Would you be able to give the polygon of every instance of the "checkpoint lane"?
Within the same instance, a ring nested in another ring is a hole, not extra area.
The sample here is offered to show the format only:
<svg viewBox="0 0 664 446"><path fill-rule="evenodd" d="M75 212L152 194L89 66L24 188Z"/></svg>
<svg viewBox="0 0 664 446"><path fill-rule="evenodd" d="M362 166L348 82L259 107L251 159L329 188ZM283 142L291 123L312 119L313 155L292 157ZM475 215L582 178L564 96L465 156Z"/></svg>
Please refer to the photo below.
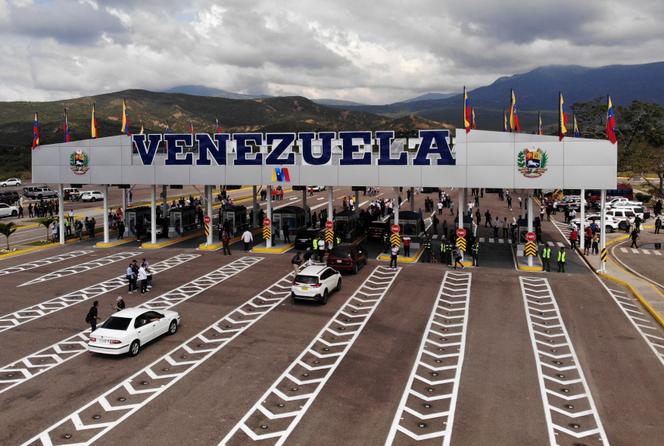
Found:
<svg viewBox="0 0 664 446"><path fill-rule="evenodd" d="M604 288L589 273L562 277L551 275L550 282L564 321L593 396L610 444L626 444L657 445L661 443L659 439L664 438L664 427L660 421L663 414L661 402L664 398L664 365Z"/></svg>
<svg viewBox="0 0 664 446"><path fill-rule="evenodd" d="M284 271L264 262L259 262L236 275L214 285L197 296L175 307L183 316L183 322L176 335L164 337L146 346L137 357L131 358L126 356L114 357L92 354L86 352L56 368L0 396L3 406L7 408L7 418L12 426L22 425L19 432L7 433L7 439L0 438L0 443L15 444L42 430L47 426L98 396L101 392L157 358L206 326L215 318L216 314L250 296L276 276L283 275ZM207 263L202 274L206 274L225 265L211 265ZM183 285L190 277L180 277L175 287ZM213 299L214 303L199 302L199 298ZM252 273L256 275L250 280L245 276ZM26 417L31 421L26 424Z"/></svg>
<svg viewBox="0 0 664 446"><path fill-rule="evenodd" d="M345 280L341 292L331 295L327 305L300 303L294 304L287 298L258 322L170 389L158 398L99 439L97 445L132 444L136 430L149 431L155 429L163 433L164 444L173 445L183 444L191 441L190 432L196 432L197 440L202 444L216 444L260 395L302 349L314 334L328 320L374 267L370 266L362 269L358 275L343 276Z"/></svg>
<svg viewBox="0 0 664 446"><path fill-rule="evenodd" d="M643 276L652 283L659 287L660 291L664 294L664 250L660 249L658 250L654 249L654 241L650 243L640 243L638 249L629 248L631 241L624 241L616 244L610 248L611 255L617 259L618 263ZM655 238L651 236L649 241Z"/></svg>

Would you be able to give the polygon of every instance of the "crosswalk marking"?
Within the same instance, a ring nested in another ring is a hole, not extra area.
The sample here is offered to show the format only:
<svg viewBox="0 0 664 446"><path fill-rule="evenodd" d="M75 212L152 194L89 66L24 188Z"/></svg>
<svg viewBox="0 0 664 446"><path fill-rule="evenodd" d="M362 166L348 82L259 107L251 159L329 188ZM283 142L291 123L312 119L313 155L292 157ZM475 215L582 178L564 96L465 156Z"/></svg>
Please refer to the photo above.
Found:
<svg viewBox="0 0 664 446"><path fill-rule="evenodd" d="M286 300L290 294L292 273L290 273L236 308L217 321L164 355L64 418L23 444L51 446L54 440L59 440L62 430L67 432L67 444L89 445L107 433L170 388L259 321L267 314ZM99 417L93 418L81 416L92 407Z"/></svg>
<svg viewBox="0 0 664 446"><path fill-rule="evenodd" d="M507 243L508 244L512 244L512 239L498 238L491 238L479 237L478 239L480 243L494 243L503 244Z"/></svg>
<svg viewBox="0 0 664 446"><path fill-rule="evenodd" d="M5 331L63 309L98 296L127 285L127 280L124 274L97 284L54 298L50 299L39 304L24 308L15 312L0 316L0 332ZM200 256L196 254L181 254L150 266L153 272L161 271L176 266Z"/></svg>
<svg viewBox="0 0 664 446"><path fill-rule="evenodd" d="M647 249L643 249L641 250L643 254L648 255L652 254L649 252L651 251L645 250Z"/></svg>
<svg viewBox="0 0 664 446"><path fill-rule="evenodd" d="M303 351L224 438L219 445L236 444L248 444L269 439L274 446L282 446L292 431L298 424L354 343L395 280L401 269L392 270L379 265L369 276Z"/></svg>
<svg viewBox="0 0 664 446"><path fill-rule="evenodd" d="M624 253L628 253L628 252L627 248L623 247L622 248L621 246L620 251Z"/></svg>
<svg viewBox="0 0 664 446"><path fill-rule="evenodd" d="M10 267L0 270L0 276L11 274L18 272L30 270L76 257L85 255L94 252L91 250L77 250L57 255Z"/></svg>
<svg viewBox="0 0 664 446"><path fill-rule="evenodd" d="M605 445L609 444L592 396L551 288L547 279L523 276L519 278L528 325L537 371L549 434L549 442L551 446L569 444L600 442Z"/></svg>
<svg viewBox="0 0 664 446"><path fill-rule="evenodd" d="M551 241L547 241L547 246L552 247L556 247L560 248L565 247L565 244L563 242L557 241L558 242Z"/></svg>
<svg viewBox="0 0 664 446"><path fill-rule="evenodd" d="M21 287L52 280L72 275L81 273L117 262L123 260L141 255L143 252L122 252L96 259L46 274L19 285Z"/></svg>
<svg viewBox="0 0 664 446"><path fill-rule="evenodd" d="M640 248L640 249L633 248L619 247L620 251L623 253L642 254L647 255L662 256L662 253L658 250L654 250Z"/></svg>
<svg viewBox="0 0 664 446"><path fill-rule="evenodd" d="M442 438L443 446L450 445L460 379L464 356L472 274L468 273L459 273L447 272L443 280L420 345L418 354L395 415L385 445L402 444L410 444L414 441L425 441ZM441 330L442 323L445 327Z"/></svg>
<svg viewBox="0 0 664 446"><path fill-rule="evenodd" d="M639 253L638 249L632 248L631 247L631 252L635 254L638 254Z"/></svg>

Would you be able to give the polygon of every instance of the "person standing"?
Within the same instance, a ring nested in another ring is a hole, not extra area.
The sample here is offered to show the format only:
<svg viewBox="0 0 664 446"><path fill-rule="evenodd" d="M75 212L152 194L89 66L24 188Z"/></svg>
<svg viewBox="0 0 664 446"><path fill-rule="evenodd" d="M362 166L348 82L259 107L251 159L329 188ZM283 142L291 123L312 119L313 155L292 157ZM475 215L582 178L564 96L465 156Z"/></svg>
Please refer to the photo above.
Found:
<svg viewBox="0 0 664 446"><path fill-rule="evenodd" d="M91 328L91 332L95 331L97 327L97 323L100 319L98 316L98 302L99 301L95 300L92 306L89 310L87 314L85 319L86 323L89 323Z"/></svg>
<svg viewBox="0 0 664 446"><path fill-rule="evenodd" d="M391 248L390 264L390 268L392 268L396 269L397 267L397 262L399 250L399 246L394 244Z"/></svg>
<svg viewBox="0 0 664 446"><path fill-rule="evenodd" d="M246 252L250 250L253 243L253 236L247 227L243 233L241 237L244 247L244 251Z"/></svg>
<svg viewBox="0 0 664 446"><path fill-rule="evenodd" d="M117 224L118 238L120 240L124 238L125 228L125 224L123 220L119 220Z"/></svg>
<svg viewBox="0 0 664 446"><path fill-rule="evenodd" d="M564 247L560 247L557 254L558 272L562 272L563 273L565 272L566 254L565 249Z"/></svg>
<svg viewBox="0 0 664 446"><path fill-rule="evenodd" d="M550 272L550 270L551 248L549 246L545 245L542 250L541 259L542 257L543 266L543 270L549 272Z"/></svg>
<svg viewBox="0 0 664 446"><path fill-rule="evenodd" d="M478 267L479 266L478 262L479 256L479 241L475 240L471 248L472 263L474 267Z"/></svg>
<svg viewBox="0 0 664 446"><path fill-rule="evenodd" d="M284 234L284 239L285 243L289 244L291 243L290 238L288 222L286 221L284 221L282 225L282 229Z"/></svg>
<svg viewBox="0 0 664 446"><path fill-rule="evenodd" d="M592 239L592 255L598 255L599 253L599 249L600 235L599 233L595 233Z"/></svg>
<svg viewBox="0 0 664 446"><path fill-rule="evenodd" d="M148 277L146 269L142 266L140 266L138 270L138 274L137 276L139 281L140 287L140 293L143 294L147 291L147 277Z"/></svg>
<svg viewBox="0 0 664 446"><path fill-rule="evenodd" d="M230 235L228 231L224 230L222 234L222 239L223 253L225 255L231 255L230 246Z"/></svg>
<svg viewBox="0 0 664 446"><path fill-rule="evenodd" d="M411 239L409 236L405 235L403 238L403 242L404 256L406 257L410 257L410 251Z"/></svg>
<svg viewBox="0 0 664 446"><path fill-rule="evenodd" d="M137 289L136 284L136 277L135 272L133 268L133 264L131 263L130 263L127 268L126 273L126 277L128 281L128 292L129 294L133 293L133 291Z"/></svg>
<svg viewBox="0 0 664 446"><path fill-rule="evenodd" d="M293 269L293 274L295 277L298 273L300 268L303 262L303 259L300 251L298 251L292 259L291 262Z"/></svg>
<svg viewBox="0 0 664 446"><path fill-rule="evenodd" d="M570 240L571 248L572 250L576 249L578 237L578 233L576 229L572 229L572 230L570 233Z"/></svg>
<svg viewBox="0 0 664 446"><path fill-rule="evenodd" d="M637 242L638 236L639 238L639 233L636 227L634 227L631 232L630 237L632 241L630 247L631 248L633 248L638 249Z"/></svg>
<svg viewBox="0 0 664 446"><path fill-rule="evenodd" d="M658 215L656 219L655 220L655 234L659 234L662 226L662 221L661 216Z"/></svg>

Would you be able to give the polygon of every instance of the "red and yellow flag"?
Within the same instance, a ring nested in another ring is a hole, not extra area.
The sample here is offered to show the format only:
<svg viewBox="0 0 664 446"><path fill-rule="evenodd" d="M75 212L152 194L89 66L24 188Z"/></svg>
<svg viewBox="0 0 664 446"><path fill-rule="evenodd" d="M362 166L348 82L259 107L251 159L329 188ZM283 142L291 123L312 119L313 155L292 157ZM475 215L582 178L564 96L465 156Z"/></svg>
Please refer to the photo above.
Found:
<svg viewBox="0 0 664 446"><path fill-rule="evenodd" d="M466 88L464 85L463 92L464 99L463 108L464 126L467 134L471 131L472 125L472 109L469 98L467 92Z"/></svg>
<svg viewBox="0 0 664 446"><path fill-rule="evenodd" d="M33 128L32 149L35 149L40 143L40 129L41 129L38 117L38 113L36 112L34 113Z"/></svg>
<svg viewBox="0 0 664 446"><path fill-rule="evenodd" d="M93 102L92 106L91 119L91 138L94 139L98 137L98 130L96 118L95 113L95 105Z"/></svg>
<svg viewBox="0 0 664 446"><path fill-rule="evenodd" d="M127 135L130 135L129 128L129 124L127 110L126 101L127 100L123 99L122 106L122 123L121 132Z"/></svg>
<svg viewBox="0 0 664 446"><path fill-rule="evenodd" d="M519 119L518 113L518 109L516 103L516 96L514 91L512 88L511 92L510 113L509 119L510 127L511 132L520 132L521 129Z"/></svg>
<svg viewBox="0 0 664 446"><path fill-rule="evenodd" d="M559 140L562 140L566 135L568 130L567 127L567 116L565 102L561 91L559 93Z"/></svg>

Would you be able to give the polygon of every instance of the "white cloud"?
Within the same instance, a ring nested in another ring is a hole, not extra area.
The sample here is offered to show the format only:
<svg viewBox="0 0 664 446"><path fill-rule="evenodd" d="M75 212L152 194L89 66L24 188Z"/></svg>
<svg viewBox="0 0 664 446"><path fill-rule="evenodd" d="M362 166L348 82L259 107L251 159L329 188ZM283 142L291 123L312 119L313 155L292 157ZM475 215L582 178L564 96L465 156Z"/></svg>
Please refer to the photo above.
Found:
<svg viewBox="0 0 664 446"><path fill-rule="evenodd" d="M489 83L496 78L551 64L600 65L664 60L660 23L664 17L664 4L657 0L640 0L639 7L619 1L581 2L577 0L533 1L526 6L519 0L466 0L462 7L452 0L381 0L338 0L334 2L292 0L285 4L274 0L223 0L195 0L185 3L174 0L82 0L75 2L64 0L0 0L0 64L0 100L47 100L133 88L164 89L183 84L200 84L232 91L273 94L300 94L312 97L329 97L372 103L395 101L429 91L459 91L464 84L471 88Z"/></svg>

